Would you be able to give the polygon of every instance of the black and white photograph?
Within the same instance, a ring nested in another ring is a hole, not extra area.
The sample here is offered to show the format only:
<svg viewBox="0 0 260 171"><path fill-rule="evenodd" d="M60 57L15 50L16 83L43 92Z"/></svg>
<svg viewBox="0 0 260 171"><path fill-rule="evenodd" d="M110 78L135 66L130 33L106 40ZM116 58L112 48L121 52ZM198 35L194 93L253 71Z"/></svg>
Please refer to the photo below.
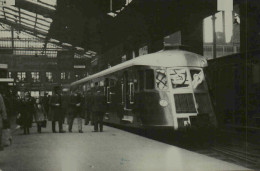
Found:
<svg viewBox="0 0 260 171"><path fill-rule="evenodd" d="M260 0L254 0L0 0L0 171L252 171L260 171Z"/></svg>

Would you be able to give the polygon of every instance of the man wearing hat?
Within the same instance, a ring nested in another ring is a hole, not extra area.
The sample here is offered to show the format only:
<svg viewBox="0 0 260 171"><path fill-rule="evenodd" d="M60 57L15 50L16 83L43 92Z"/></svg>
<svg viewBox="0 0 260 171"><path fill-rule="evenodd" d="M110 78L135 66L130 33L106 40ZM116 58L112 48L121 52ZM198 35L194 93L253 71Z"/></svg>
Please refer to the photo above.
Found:
<svg viewBox="0 0 260 171"><path fill-rule="evenodd" d="M53 90L53 94L50 99L49 104L49 120L52 121L52 129L53 133L56 133L55 126L56 121L58 121L59 127L59 133L64 133L62 126L63 120L63 115L61 105L61 88L59 86L55 86Z"/></svg>

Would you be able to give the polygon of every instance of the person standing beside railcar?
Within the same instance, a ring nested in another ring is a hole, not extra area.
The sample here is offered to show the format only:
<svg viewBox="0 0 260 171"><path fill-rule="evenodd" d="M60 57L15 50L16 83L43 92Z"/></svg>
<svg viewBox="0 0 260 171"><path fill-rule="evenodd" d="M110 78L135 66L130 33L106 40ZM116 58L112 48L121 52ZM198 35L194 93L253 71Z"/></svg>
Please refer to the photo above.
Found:
<svg viewBox="0 0 260 171"><path fill-rule="evenodd" d="M30 134L29 128L33 127L32 126L33 118L34 113L35 115L35 110L34 105L35 107L35 102L34 97L33 99L28 91L25 95L24 99L22 100L21 101L20 111L21 115L21 123L22 121L21 125L23 126L25 136L26 134Z"/></svg>
<svg viewBox="0 0 260 171"><path fill-rule="evenodd" d="M43 96L41 101L44 109L45 111L45 115L46 113L45 117L47 117L49 109L49 101L50 97L49 97L48 93L44 93L44 96Z"/></svg>
<svg viewBox="0 0 260 171"><path fill-rule="evenodd" d="M4 150L3 149L2 140L2 131L4 119L5 121L7 118L7 116L5 104L3 98L1 94L2 93L0 90L0 151Z"/></svg>
<svg viewBox="0 0 260 171"><path fill-rule="evenodd" d="M52 132L55 133L56 133L55 126L56 121L58 122L59 126L59 133L64 133L62 126L63 122L63 115L61 105L61 90L59 86L55 86L53 90L53 94L50 98L49 103L49 113L48 117L51 122L52 120Z"/></svg>
<svg viewBox="0 0 260 171"><path fill-rule="evenodd" d="M71 94L70 99L69 108L70 106L69 119L69 132L72 132L73 120L74 122L75 117L77 117L78 123L78 129L79 133L83 133L82 128L82 117L81 119L83 103L83 99L80 93L79 92L77 93Z"/></svg>
<svg viewBox="0 0 260 171"><path fill-rule="evenodd" d="M101 133L102 131L103 133L103 118L106 111L106 100L104 95L101 91L96 89L96 93L95 91L93 98L92 108L94 123L94 132L97 132L98 130L98 126Z"/></svg>

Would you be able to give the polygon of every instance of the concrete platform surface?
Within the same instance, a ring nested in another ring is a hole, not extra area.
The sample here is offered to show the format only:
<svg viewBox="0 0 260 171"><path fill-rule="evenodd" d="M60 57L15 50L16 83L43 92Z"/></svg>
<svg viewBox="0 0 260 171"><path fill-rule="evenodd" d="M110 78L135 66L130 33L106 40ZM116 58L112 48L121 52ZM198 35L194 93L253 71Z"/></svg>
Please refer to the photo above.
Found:
<svg viewBox="0 0 260 171"><path fill-rule="evenodd" d="M83 134L78 133L76 124L72 133L51 133L50 121L47 128L43 129L43 133L38 134L35 127L31 128L31 135L22 135L22 130L15 131L13 138L13 144L0 152L0 170L5 171L36 171L40 170L45 171L116 171L176 171L178 170L183 171L198 170L202 171L209 170L250 170L240 166L216 159L199 154L183 149L152 140L147 138L107 126L104 127L104 132L92 132L94 126L84 126Z"/></svg>

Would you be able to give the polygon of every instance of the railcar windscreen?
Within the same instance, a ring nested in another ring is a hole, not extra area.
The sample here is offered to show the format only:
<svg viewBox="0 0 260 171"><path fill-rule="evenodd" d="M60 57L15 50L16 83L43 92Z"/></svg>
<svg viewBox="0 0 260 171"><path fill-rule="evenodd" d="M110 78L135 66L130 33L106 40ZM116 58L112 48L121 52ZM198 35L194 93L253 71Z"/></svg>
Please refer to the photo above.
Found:
<svg viewBox="0 0 260 171"><path fill-rule="evenodd" d="M205 90L205 81L203 73L203 71L199 69L190 69L190 73L192 82L191 82L193 89L200 90Z"/></svg>
<svg viewBox="0 0 260 171"><path fill-rule="evenodd" d="M179 68L177 69L170 69L169 72L170 79L172 87L173 88L178 88L189 87L190 83L190 78L189 80L187 69L185 68Z"/></svg>
<svg viewBox="0 0 260 171"><path fill-rule="evenodd" d="M164 69L159 69L157 70L156 71L156 87L161 90L166 90L168 89L167 80L166 70Z"/></svg>

